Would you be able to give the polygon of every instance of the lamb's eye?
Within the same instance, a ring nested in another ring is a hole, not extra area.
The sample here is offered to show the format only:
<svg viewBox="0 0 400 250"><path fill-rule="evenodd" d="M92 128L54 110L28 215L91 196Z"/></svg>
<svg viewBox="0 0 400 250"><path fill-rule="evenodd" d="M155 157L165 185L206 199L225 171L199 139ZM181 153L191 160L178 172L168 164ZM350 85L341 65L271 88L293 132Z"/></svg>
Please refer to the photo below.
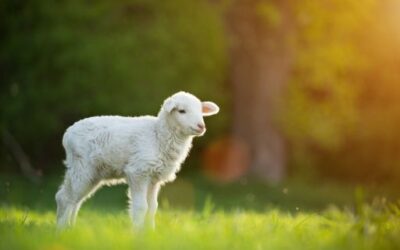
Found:
<svg viewBox="0 0 400 250"><path fill-rule="evenodd" d="M181 109L177 111L181 114L185 114L186 112L186 110L182 109Z"/></svg>

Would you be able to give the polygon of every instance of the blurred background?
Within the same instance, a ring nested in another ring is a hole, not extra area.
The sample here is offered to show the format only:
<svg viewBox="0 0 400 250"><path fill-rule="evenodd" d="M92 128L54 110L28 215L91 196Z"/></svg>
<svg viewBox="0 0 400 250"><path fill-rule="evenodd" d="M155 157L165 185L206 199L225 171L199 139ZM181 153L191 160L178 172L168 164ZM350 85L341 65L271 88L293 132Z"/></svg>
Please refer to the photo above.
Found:
<svg viewBox="0 0 400 250"><path fill-rule="evenodd" d="M218 115L206 119L208 131L204 137L196 139L193 149L180 174L183 179L175 187L177 191L194 192L193 181L203 180L237 196L241 189L231 185L244 185L255 177L260 185L270 185L272 192L274 185L285 185L278 192L287 195L290 179L302 184L316 181L333 183L337 185L390 186L393 191L399 186L400 174L400 2L396 0L294 0L177 0L161 1L151 0L83 1L79 0L59 1L6 0L0 2L0 122L2 145L0 149L0 173L4 178L3 187L10 187L10 176L19 176L38 183L50 176L62 177L64 152L61 143L63 131L74 122L88 116L112 114L132 116L157 113L163 100L168 96L180 90L191 92L202 99L215 101L222 108ZM254 200L254 195L244 193L244 202Z"/></svg>

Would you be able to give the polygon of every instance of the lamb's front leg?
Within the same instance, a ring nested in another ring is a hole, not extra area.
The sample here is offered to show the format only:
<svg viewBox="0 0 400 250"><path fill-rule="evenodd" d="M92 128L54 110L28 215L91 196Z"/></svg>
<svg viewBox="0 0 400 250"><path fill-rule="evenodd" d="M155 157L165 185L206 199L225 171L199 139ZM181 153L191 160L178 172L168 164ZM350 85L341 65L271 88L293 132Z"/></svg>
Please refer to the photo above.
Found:
<svg viewBox="0 0 400 250"><path fill-rule="evenodd" d="M150 182L148 189L147 199L148 203L148 217L150 226L154 229L155 227L155 215L157 211L158 206L158 202L157 199L160 187L160 183L152 181L153 182Z"/></svg>
<svg viewBox="0 0 400 250"><path fill-rule="evenodd" d="M143 228L148 207L147 198L147 194L149 183L149 179L142 176L128 175L126 179L128 183L130 191L130 211L133 223L135 227L139 229Z"/></svg>

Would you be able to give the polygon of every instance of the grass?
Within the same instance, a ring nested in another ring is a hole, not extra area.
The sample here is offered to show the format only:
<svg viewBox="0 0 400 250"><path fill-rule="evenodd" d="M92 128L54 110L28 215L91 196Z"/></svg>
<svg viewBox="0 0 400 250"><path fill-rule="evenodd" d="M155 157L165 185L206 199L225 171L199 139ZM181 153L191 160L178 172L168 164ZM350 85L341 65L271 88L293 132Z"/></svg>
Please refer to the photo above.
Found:
<svg viewBox="0 0 400 250"><path fill-rule="evenodd" d="M60 233L55 231L55 206L53 198L59 178L48 178L41 186L35 186L16 176L1 176L0 181L0 249L400 249L400 207L398 203L389 202L382 198L372 198L378 196L390 196L378 190L365 190L355 187L330 184L309 184L293 181L280 186L269 186L244 180L237 183L226 185L212 183L198 178L182 178L174 184L167 185L160 194L161 208L157 216L157 229L138 232L133 230L126 210L125 187L104 188L82 207L76 227Z"/></svg>

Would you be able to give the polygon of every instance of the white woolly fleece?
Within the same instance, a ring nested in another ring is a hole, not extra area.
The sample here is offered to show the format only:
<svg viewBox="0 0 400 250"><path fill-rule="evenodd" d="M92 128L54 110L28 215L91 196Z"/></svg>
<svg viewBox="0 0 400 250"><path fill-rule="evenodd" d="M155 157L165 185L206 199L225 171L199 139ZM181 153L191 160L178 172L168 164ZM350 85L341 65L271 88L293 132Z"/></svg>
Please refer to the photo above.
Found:
<svg viewBox="0 0 400 250"><path fill-rule="evenodd" d="M178 92L165 100L157 117L151 116L130 117L112 116L101 116L86 118L75 123L66 130L62 142L66 152L66 162L67 170L64 182L56 195L57 205L57 222L60 227L74 224L75 219L81 203L103 184L112 184L127 181L132 195L131 204L132 218L135 225L142 226L147 211L150 215L150 222L154 227L154 217L157 207L157 197L160 186L166 182L174 180L181 165L187 156L192 144L193 137L202 135L206 132L203 117L218 113L219 109L217 105L211 102L201 102L197 97L185 92Z"/></svg>

